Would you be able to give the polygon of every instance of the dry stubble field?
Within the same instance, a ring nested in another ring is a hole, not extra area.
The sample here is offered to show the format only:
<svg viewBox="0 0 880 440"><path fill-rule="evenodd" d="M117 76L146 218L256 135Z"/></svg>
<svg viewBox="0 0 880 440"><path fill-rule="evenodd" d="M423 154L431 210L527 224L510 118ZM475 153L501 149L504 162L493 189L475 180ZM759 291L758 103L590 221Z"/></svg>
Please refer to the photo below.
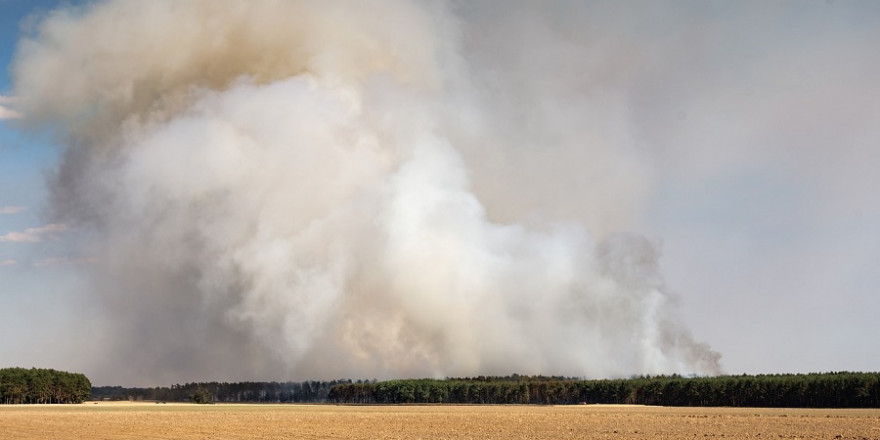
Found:
<svg viewBox="0 0 880 440"><path fill-rule="evenodd" d="M209 405L101 402L70 406L0 406L0 439L30 440L35 439L308 439L679 439L697 438L752 439L880 439L880 410L844 410L717 408L675 408L628 406L370 406L292 405Z"/></svg>

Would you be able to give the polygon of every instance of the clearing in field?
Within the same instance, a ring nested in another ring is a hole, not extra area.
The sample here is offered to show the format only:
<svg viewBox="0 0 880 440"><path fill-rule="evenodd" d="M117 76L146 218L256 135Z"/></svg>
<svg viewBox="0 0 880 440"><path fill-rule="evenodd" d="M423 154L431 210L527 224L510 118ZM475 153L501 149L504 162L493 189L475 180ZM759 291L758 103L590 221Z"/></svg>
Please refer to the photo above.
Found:
<svg viewBox="0 0 880 440"><path fill-rule="evenodd" d="M755 409L749 408L679 408L587 405L579 406L338 406L328 405L213 405L91 402L79 405L0 406L0 438L25 440L48 439L198 439L215 438L238 439L475 439L673 439L694 438L757 439L835 439L880 440L880 410Z"/></svg>

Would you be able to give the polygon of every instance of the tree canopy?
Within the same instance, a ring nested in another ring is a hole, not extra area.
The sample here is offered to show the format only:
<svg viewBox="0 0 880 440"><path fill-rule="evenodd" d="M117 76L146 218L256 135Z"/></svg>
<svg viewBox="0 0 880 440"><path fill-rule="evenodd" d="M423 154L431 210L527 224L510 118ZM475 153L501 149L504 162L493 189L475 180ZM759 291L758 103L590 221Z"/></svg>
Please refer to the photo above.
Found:
<svg viewBox="0 0 880 440"><path fill-rule="evenodd" d="M613 380L584 380L520 376L499 378L398 380L385 382L340 384L331 389L328 400L339 403L448 403L471 404L576 404L580 403L635 404L673 406L789 407L880 407L880 373L857 373L841 372L815 374L699 377L663 376Z"/></svg>
<svg viewBox="0 0 880 440"><path fill-rule="evenodd" d="M50 369L2 368L0 372L0 404L42 404L65 403L81 403L90 397L91 391L91 383L85 375L77 373L72 373Z"/></svg>

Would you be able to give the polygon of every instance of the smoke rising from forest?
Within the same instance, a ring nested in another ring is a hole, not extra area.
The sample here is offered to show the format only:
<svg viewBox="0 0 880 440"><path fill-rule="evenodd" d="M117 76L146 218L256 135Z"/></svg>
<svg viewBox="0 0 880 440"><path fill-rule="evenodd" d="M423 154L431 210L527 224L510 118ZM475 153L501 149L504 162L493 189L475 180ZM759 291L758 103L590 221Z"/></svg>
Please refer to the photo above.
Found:
<svg viewBox="0 0 880 440"><path fill-rule="evenodd" d="M658 245L632 232L653 178L650 165L633 140L628 114L611 82L624 81L633 59L619 59L628 42L597 45L578 17L584 12L556 5L462 4L397 0L357 2L316 1L118 0L52 12L19 47L14 69L16 104L25 124L52 127L68 149L52 186L56 219L81 233L82 252L95 260L84 267L104 333L94 371L121 382L147 378L154 381L447 376L520 373L605 377L639 374L719 372L719 355L694 339L680 323L658 268Z"/></svg>

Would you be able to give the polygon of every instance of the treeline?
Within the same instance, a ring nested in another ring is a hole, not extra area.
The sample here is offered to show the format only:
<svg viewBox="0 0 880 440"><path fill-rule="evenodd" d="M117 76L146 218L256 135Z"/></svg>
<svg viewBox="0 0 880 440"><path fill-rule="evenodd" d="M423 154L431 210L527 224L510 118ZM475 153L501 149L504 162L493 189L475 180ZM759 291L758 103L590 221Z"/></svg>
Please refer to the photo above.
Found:
<svg viewBox="0 0 880 440"><path fill-rule="evenodd" d="M89 398L92 385L86 375L49 369L2 368L0 372L0 404L58 404L81 403Z"/></svg>
<svg viewBox="0 0 880 440"><path fill-rule="evenodd" d="M519 376L500 378L475 378L436 380L429 379L340 384L332 388L328 396L329 401L339 403L381 404L426 403L487 404L573 404L586 403L679 406L780 407L815 407L820 408L880 407L880 373L860 373L840 372L814 374L699 377L663 376L613 380L583 380Z"/></svg>
<svg viewBox="0 0 880 440"><path fill-rule="evenodd" d="M207 382L176 384L169 387L137 388L124 388L120 386L101 386L92 388L92 399L97 400L141 400L175 402L195 401L201 403L211 402L274 403L319 403L326 402L331 388L338 385L353 383L350 379L329 381L279 382Z"/></svg>

